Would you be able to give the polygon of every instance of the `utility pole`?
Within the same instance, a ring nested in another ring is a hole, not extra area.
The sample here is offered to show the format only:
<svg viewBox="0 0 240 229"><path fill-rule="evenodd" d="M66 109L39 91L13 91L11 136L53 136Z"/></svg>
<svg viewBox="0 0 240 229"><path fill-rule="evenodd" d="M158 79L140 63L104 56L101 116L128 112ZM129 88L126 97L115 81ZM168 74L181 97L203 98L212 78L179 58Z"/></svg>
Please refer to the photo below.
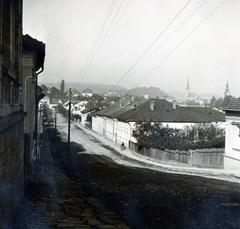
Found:
<svg viewBox="0 0 240 229"><path fill-rule="evenodd" d="M71 128L70 130L71 126L70 127L71 123L71 108L72 92L70 87L69 92L69 105L68 120L68 161L70 158L70 134Z"/></svg>
<svg viewBox="0 0 240 229"><path fill-rule="evenodd" d="M37 102L38 96L38 91L37 93L38 85L38 76L36 73L35 80L35 102L34 106L35 110L35 126L34 131L35 143L35 147L36 161L39 162L39 157L38 153L39 155L38 148L38 100Z"/></svg>

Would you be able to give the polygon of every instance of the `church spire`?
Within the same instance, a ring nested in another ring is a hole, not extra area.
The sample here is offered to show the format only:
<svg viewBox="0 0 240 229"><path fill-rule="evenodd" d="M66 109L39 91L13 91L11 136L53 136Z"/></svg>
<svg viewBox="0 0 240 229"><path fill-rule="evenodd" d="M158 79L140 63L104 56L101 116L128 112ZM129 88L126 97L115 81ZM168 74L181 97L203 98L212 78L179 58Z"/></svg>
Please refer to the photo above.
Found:
<svg viewBox="0 0 240 229"><path fill-rule="evenodd" d="M190 87L189 78L187 78L187 84L186 89L189 90L190 90Z"/></svg>
<svg viewBox="0 0 240 229"><path fill-rule="evenodd" d="M190 93L190 85L189 78L187 78L186 92L186 97L189 97Z"/></svg>
<svg viewBox="0 0 240 229"><path fill-rule="evenodd" d="M225 96L230 96L229 82L227 81L225 90L224 95Z"/></svg>

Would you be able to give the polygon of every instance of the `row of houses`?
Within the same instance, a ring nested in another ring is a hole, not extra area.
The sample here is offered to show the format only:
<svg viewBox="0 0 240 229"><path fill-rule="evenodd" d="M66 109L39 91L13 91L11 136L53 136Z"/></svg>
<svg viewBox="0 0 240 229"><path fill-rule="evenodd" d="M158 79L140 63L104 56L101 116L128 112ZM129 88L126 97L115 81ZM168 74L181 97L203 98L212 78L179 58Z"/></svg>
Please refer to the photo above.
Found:
<svg viewBox="0 0 240 229"><path fill-rule="evenodd" d="M240 169L240 99L236 100L222 111L220 111L206 107L182 107L163 99L151 99L141 104L137 104L133 102L117 103L109 107L96 112L92 114L92 130L104 136L118 145L124 144L127 148L132 143L136 143L136 140L133 136L133 132L135 128L135 124L140 122L161 122L162 124L171 128L181 129L187 126L191 126L195 124L203 124L210 123L218 126L224 129L226 134L225 141L224 164L224 168L238 170Z"/></svg>
<svg viewBox="0 0 240 229"><path fill-rule="evenodd" d="M93 114L92 121L92 130L105 137L113 141L117 144L123 144L128 148L130 142L136 142L133 136L133 132L136 123L143 122L161 122L162 124L171 128L182 129L187 126L191 126L194 124L203 124L210 123L217 125L223 126L225 121L225 117L224 113L210 108L204 107L185 107L179 106L166 100L162 99L151 99L141 104L129 103L124 104L118 103L110 107L97 112Z"/></svg>
<svg viewBox="0 0 240 229"><path fill-rule="evenodd" d="M32 161L36 153L35 148L37 139L38 113L38 102L43 96L41 90L38 86L38 75L43 71L45 54L45 44L32 38L29 35L23 36L22 31L22 13L23 5L22 0L0 0L0 179L1 183L0 188L0 228L5 228L4 224L10 219L18 202L21 200L24 192L24 186L31 171Z"/></svg>

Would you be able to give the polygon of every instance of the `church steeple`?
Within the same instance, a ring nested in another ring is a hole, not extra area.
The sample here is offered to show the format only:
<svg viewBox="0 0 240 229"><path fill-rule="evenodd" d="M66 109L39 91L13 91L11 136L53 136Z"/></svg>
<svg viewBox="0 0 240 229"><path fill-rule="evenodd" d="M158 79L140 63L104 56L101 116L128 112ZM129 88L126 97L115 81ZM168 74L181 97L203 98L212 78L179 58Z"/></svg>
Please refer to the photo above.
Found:
<svg viewBox="0 0 240 229"><path fill-rule="evenodd" d="M189 97L190 93L190 85L189 78L187 78L187 84L185 90L186 88L186 97Z"/></svg>
<svg viewBox="0 0 240 229"><path fill-rule="evenodd" d="M227 81L225 90L224 94L225 98L226 96L230 96L229 82Z"/></svg>

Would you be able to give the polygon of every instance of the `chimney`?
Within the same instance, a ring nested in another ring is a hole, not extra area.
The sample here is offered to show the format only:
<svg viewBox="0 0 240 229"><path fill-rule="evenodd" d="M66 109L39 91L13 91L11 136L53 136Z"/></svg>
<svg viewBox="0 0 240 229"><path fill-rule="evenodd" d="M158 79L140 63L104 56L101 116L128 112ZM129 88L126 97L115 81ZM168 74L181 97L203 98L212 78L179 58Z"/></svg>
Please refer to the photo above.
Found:
<svg viewBox="0 0 240 229"><path fill-rule="evenodd" d="M172 104L172 108L175 110L177 107L176 100L173 100Z"/></svg>
<svg viewBox="0 0 240 229"><path fill-rule="evenodd" d="M155 102L156 101L152 100L150 102L150 110L153 111L155 110Z"/></svg>

